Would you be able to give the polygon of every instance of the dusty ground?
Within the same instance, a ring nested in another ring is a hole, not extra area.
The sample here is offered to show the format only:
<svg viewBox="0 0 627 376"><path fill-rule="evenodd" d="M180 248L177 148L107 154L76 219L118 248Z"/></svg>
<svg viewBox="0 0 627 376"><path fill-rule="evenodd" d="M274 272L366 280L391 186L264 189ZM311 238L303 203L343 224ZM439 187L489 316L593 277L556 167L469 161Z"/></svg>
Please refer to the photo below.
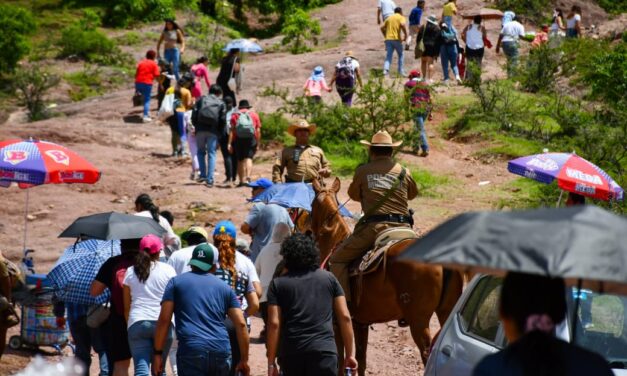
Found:
<svg viewBox="0 0 627 376"><path fill-rule="evenodd" d="M58 234L78 216L107 211L133 212L133 199L140 193L149 193L160 207L172 211L176 218L175 227L185 227L195 222L209 227L219 219L229 219L241 224L248 209L244 199L250 194L248 189L207 188L189 181L189 160L170 158L168 126L138 123L139 109L130 107L131 87L130 83L127 89L75 104L60 105L57 110L64 112L66 116L35 123L22 123L20 113L13 114L8 122L0 126L0 139L33 137L60 143L69 147L91 161L102 170L102 180L95 185L50 185L30 189L27 247L35 249L36 269L46 273L71 239L57 239ZM343 46L303 55L275 54L256 57L248 62L246 87L241 97L251 99L257 108L266 111L272 110L273 103L257 98L258 90L274 81L282 87L298 90L314 66L322 63L329 72L345 50L353 50L364 68L380 68L383 62L383 42L375 21L376 9L373 1L366 6L361 0L346 0L341 3L327 7L316 13L326 33L335 33L343 22L349 26L350 34ZM422 197L412 202L419 230L425 231L455 214L463 211L493 207L497 198L508 198L504 188L511 179L503 163L484 164L471 157L482 145L458 144L441 139L434 129L445 116L439 113L429 127L433 152L426 160L409 155L400 156L409 163L451 178L449 186L438 188L436 197ZM419 374L423 368L408 330L397 328L395 323L373 325L369 350L369 374L396 375ZM0 246L7 257L17 261L21 255L26 191L13 187L2 191L0 211ZM0 375L11 374L25 365L35 353L26 351L15 352L8 350L0 365ZM278 150L263 150L255 162L255 176L270 176L272 157ZM254 375L261 375L265 368L265 350L262 344L251 344L251 364ZM492 76L500 75L503 57L496 57L492 49L486 55L486 74ZM479 0L459 0L459 7L462 12L481 5ZM208 209L195 214L190 209L190 203L204 202ZM488 25L490 40L496 41L498 22L492 22ZM220 156L216 181L221 182L224 176ZM442 90L452 95L465 90L457 86ZM407 70L419 66L412 58L406 58ZM407 12L415 2L404 0L399 3ZM260 329L260 320L255 320L252 338ZM342 202L346 197L347 179L343 179ZM353 211L359 211L358 206L351 202L347 206ZM441 9L428 9L426 13L440 14ZM460 29L464 26L460 19L456 26ZM327 100L336 100L335 95L329 95ZM432 322L432 328L437 330L437 322ZM436 66L436 73L441 76L441 70Z"/></svg>

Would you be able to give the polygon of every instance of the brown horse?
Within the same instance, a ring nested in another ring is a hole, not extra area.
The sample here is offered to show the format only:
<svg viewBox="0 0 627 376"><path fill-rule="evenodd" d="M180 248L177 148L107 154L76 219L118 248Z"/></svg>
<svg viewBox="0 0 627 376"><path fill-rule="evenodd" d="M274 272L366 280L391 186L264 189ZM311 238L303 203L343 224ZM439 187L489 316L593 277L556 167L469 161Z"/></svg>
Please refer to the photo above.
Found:
<svg viewBox="0 0 627 376"><path fill-rule="evenodd" d="M351 286L353 291L352 302L359 302L351 307L355 336L356 355L359 365L359 376L365 375L369 325L403 319L409 324L413 340L419 348L423 364L425 364L431 347L431 338L429 326L430 319L435 311L441 325L447 319L462 292L463 284L463 275L458 272L445 272L441 266L396 261L392 260L409 246L414 240L404 240L393 245L387 253L390 260L375 272L363 275L359 291L355 291L356 282L355 278L351 279ZM340 182L337 177L330 187L323 187L315 180L313 185L316 196L312 204L311 223L321 254L323 261L335 247L351 234L349 227L340 214L336 195L340 188ZM337 346L342 360L342 346Z"/></svg>

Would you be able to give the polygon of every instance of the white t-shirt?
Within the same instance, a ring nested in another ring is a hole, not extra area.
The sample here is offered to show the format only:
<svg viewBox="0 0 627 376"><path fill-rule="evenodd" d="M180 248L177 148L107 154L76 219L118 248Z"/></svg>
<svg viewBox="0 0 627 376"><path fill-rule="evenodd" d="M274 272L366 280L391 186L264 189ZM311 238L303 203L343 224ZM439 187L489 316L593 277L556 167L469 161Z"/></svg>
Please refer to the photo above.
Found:
<svg viewBox="0 0 627 376"><path fill-rule="evenodd" d="M511 21L506 24L503 27L500 34L502 35L502 42L517 42L520 37L524 37L525 31L523 25L516 21Z"/></svg>
<svg viewBox="0 0 627 376"><path fill-rule="evenodd" d="M154 262L151 267L151 270L148 278L144 283L140 282L135 273L134 266L129 267L126 271L124 276L123 285L128 286L131 292L131 303L128 322L129 329L135 323L139 321L146 320L154 321L158 320L161 308L161 302L166 286L171 278L175 277L176 273L171 266L161 262Z"/></svg>
<svg viewBox="0 0 627 376"><path fill-rule="evenodd" d="M479 25L473 23L470 27L466 32L466 44L467 48L474 50L480 49L484 47L483 34Z"/></svg>
<svg viewBox="0 0 627 376"><path fill-rule="evenodd" d="M160 226L166 230L166 234L164 236L164 241L165 245L170 247L175 250L179 249L181 243L179 237L175 234L168 221L163 216L159 216L159 222ZM152 214L148 210L136 213L134 215L153 219L152 218Z"/></svg>
<svg viewBox="0 0 627 376"><path fill-rule="evenodd" d="M377 6L381 9L381 13L384 20L393 14L394 14L394 9L396 8L396 4L391 0L379 0L379 6Z"/></svg>
<svg viewBox="0 0 627 376"><path fill-rule="evenodd" d="M177 275L182 274L191 270L188 264L192 256L193 250L197 245L186 247L173 253L170 257L167 262L175 271ZM217 251L214 246L210 244L210 245L216 253Z"/></svg>
<svg viewBox="0 0 627 376"><path fill-rule="evenodd" d="M259 275L263 292L259 302L263 302L267 301L267 291L271 282L277 266L282 259L280 253L281 243L271 242L264 247L261 251L255 262L256 271Z"/></svg>
<svg viewBox="0 0 627 376"><path fill-rule="evenodd" d="M566 25L567 29L575 29L576 25L576 23L581 21L581 17L579 14L575 14L574 17L566 19Z"/></svg>

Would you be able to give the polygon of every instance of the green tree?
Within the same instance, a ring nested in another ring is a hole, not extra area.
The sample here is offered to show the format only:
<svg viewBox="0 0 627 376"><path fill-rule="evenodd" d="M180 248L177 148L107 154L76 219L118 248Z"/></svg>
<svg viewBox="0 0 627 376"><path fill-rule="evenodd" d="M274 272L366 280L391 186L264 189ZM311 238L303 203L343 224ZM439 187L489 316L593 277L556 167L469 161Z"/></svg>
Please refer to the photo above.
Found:
<svg viewBox="0 0 627 376"><path fill-rule="evenodd" d="M36 28L36 23L30 11L21 7L5 4L0 4L0 22L3 26L0 38L0 72L12 72L22 57L29 53L31 47L28 38L29 35L33 34Z"/></svg>
<svg viewBox="0 0 627 376"><path fill-rule="evenodd" d="M34 65L16 69L11 81L18 97L28 109L29 115L29 120L34 121L44 119L47 115L44 98L49 89L56 86L60 82L60 78L56 75L50 73L41 69L38 65Z"/></svg>
<svg viewBox="0 0 627 376"><path fill-rule="evenodd" d="M318 20L312 20L309 16L307 12L301 9L296 9L296 10L287 15L281 31L283 35L282 44L290 46L289 48L291 53L298 54L312 50L308 45L309 42L313 42L316 46L318 42L317 36L321 34L321 28Z"/></svg>

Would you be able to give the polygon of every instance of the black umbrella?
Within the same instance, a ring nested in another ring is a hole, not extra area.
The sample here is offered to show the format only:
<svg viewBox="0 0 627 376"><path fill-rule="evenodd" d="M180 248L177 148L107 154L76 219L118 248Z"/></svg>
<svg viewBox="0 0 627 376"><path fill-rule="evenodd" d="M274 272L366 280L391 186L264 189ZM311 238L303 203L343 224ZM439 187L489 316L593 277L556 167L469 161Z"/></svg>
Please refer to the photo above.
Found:
<svg viewBox="0 0 627 376"><path fill-rule="evenodd" d="M627 295L627 219L594 206L578 206L569 208L503 212L472 212L459 215L439 226L408 248L398 258L438 264L473 272L498 273L513 271L563 278L571 285L579 284L598 291Z"/></svg>
<svg viewBox="0 0 627 376"><path fill-rule="evenodd" d="M158 223L151 218L112 212L107 212L81 217L76 220L59 235L59 237L76 238L80 236L84 236L95 239L107 240L118 239L131 239L140 238L148 234L154 234L160 236L167 232Z"/></svg>

